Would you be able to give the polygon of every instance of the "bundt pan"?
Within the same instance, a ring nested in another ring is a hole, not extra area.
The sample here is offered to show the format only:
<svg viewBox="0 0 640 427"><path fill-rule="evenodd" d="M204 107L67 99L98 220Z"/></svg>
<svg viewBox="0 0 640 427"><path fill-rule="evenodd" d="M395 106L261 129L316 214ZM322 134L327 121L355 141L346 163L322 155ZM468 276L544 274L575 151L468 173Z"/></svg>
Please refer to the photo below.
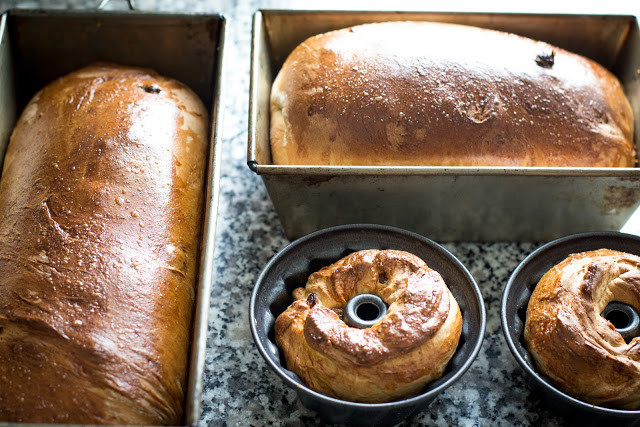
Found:
<svg viewBox="0 0 640 427"><path fill-rule="evenodd" d="M463 265L447 250L427 238L401 229L375 225L348 225L329 228L312 233L291 243L272 258L259 277L252 294L249 313L252 334L258 349L270 367L289 386L297 391L300 401L309 409L317 411L325 422L344 425L362 424L362 420L367 420L367 425L393 425L412 415L425 409L436 396L459 379L470 366L478 353L484 336L486 317L483 301L478 287L473 278ZM287 369L284 356L275 343L274 325L277 316L293 302L292 291L297 287L305 284L309 275L353 252L364 249L395 249L410 252L423 259L429 267L441 274L459 304L463 318L462 332L458 347L441 378L428 384L420 394L414 397L387 403L356 403L333 398L310 389L293 373Z"/></svg>
<svg viewBox="0 0 640 427"><path fill-rule="evenodd" d="M593 405L577 399L557 389L549 378L538 372L524 343L524 327L528 303L532 293L542 276L550 269L571 254L604 248L640 255L640 237L616 232L591 232L572 235L555 240L540 247L524 259L513 272L504 290L501 307L501 318L504 335L508 345L515 358L527 374L532 388L538 391L549 408L557 414L581 425L600 425L605 422L614 422L625 425L640 425L640 410L623 410ZM638 312L628 307L617 307L611 302L602 314L613 323L618 331L624 336L630 333L634 336L638 336L638 329L635 325L638 320ZM613 313L606 313L612 308ZM616 321L615 316L622 320Z"/></svg>

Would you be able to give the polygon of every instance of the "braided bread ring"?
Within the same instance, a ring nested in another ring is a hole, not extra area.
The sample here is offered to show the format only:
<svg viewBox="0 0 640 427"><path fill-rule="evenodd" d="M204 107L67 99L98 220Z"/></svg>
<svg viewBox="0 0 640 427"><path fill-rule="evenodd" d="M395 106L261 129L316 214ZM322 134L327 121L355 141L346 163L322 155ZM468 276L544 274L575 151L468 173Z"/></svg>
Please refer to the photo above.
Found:
<svg viewBox="0 0 640 427"><path fill-rule="evenodd" d="M640 339L636 338L627 343L610 322L600 315L610 301L619 301L640 309L640 257L626 253L607 249L591 251L573 254L547 272L538 283L528 305L524 335L527 346L539 370L553 381L559 389L585 402L624 409L636 409L640 407Z"/></svg>
<svg viewBox="0 0 640 427"><path fill-rule="evenodd" d="M418 257L409 253L395 250L364 250L352 254L310 276L305 288L299 288L294 291L295 302L276 319L276 342L284 352L288 368L299 376L306 385L316 391L346 400L361 402L385 402L417 394L426 384L442 375L449 360L456 350L462 327L462 317L457 303L439 274L431 269ZM349 327L341 319L340 312L351 298L364 293L380 296L388 306L387 314L371 328L362 329Z"/></svg>

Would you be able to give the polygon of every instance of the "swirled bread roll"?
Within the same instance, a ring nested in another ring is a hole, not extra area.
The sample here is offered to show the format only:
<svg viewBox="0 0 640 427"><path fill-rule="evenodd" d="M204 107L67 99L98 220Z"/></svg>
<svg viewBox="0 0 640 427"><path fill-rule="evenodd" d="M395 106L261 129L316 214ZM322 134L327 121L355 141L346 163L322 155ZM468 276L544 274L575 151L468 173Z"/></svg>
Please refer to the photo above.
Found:
<svg viewBox="0 0 640 427"><path fill-rule="evenodd" d="M640 309L640 256L607 249L601 249L571 255L547 272L538 283L529 301L524 332L525 341L538 369L552 380L563 391L579 399L592 404L628 409L640 409L640 338L633 338L628 344L610 322L600 315L611 301L619 301Z"/></svg>
<svg viewBox="0 0 640 427"><path fill-rule="evenodd" d="M200 236L207 137L207 111L195 94L182 84L149 70L98 63L60 78L35 95L17 122L7 150L0 185L0 420L31 423L100 424L179 424L182 420Z"/></svg>
<svg viewBox="0 0 640 427"><path fill-rule="evenodd" d="M276 319L275 331L277 344L284 352L287 368L297 374L310 389L346 400L360 402L386 402L417 394L427 383L442 376L448 362L456 350L462 327L462 316L456 301L440 275L428 267L423 260L407 252L391 250L363 250L351 254L311 275L305 287L294 290L294 303ZM362 329L346 326L340 313L352 297L367 293L377 295L388 305L388 311L382 319L369 328Z"/></svg>
<svg viewBox="0 0 640 427"><path fill-rule="evenodd" d="M387 22L360 25L311 37L292 51L274 81L271 94L271 151L274 164L283 165L514 166L632 167L635 163L632 109L617 78L600 65L586 58L545 43L502 32L467 26L429 22Z"/></svg>

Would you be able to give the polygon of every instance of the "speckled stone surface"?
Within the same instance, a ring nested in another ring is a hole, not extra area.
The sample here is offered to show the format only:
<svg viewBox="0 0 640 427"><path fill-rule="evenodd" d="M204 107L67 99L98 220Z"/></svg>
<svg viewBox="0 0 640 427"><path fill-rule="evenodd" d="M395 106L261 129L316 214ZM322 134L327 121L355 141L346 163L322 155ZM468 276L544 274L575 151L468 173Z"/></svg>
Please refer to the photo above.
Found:
<svg viewBox="0 0 640 427"><path fill-rule="evenodd" d="M248 309L250 296L255 280L270 258L288 243L262 182L246 165L248 101L251 30L252 15L259 7L272 8L389 8L388 4L380 2L330 2L252 1L137 0L137 6L143 10L194 12L222 12L228 19L228 43L222 167L216 243L215 272L212 290L201 421L201 426L303 426L321 424L314 412L307 410L300 404L294 391L286 387L268 367L255 348L249 328ZM423 412L405 421L402 425L465 426L535 425L546 426L569 424L570 420L552 412L529 385L524 374L509 351L502 333L499 314L502 291L513 269L541 243L443 243L469 269L481 289L487 309L487 327L485 340L477 359L461 380L442 394ZM79 0L55 1L5 1L0 1L0 11L11 7L86 8L98 3ZM123 0L112 0L108 8L121 9L127 5ZM502 2L512 9L515 3ZM488 9L501 10L498 4Z"/></svg>

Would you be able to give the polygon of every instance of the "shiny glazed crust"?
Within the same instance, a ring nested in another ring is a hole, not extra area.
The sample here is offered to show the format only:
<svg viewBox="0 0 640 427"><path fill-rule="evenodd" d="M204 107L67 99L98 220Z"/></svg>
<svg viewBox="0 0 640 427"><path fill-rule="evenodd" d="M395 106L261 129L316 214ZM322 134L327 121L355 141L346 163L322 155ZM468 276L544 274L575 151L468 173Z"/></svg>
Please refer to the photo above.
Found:
<svg viewBox="0 0 640 427"><path fill-rule="evenodd" d="M36 94L22 114L11 137L0 183L0 420L13 422L111 424L180 424L185 399L188 350L198 261L207 139L207 112L198 97L182 84L144 69L98 63L58 79Z"/></svg>
<svg viewBox="0 0 640 427"><path fill-rule="evenodd" d="M627 344L611 323L600 315L610 301L621 301L640 310L640 257L607 249L601 249L571 255L546 273L537 285L529 302L524 334L528 349L540 371L554 381L558 388L578 399L597 405L629 409L640 409L640 338L635 338Z"/></svg>
<svg viewBox="0 0 640 427"><path fill-rule="evenodd" d="M276 342L285 354L288 369L296 373L310 389L346 400L360 402L386 402L417 394L429 382L440 377L455 351L461 334L462 318L457 303L439 274L431 269L419 258L407 252L391 250L364 250L352 254L310 276L305 288L297 288L294 292L294 303L276 319ZM388 306L387 314L371 328L360 329L347 326L342 319L340 313L351 298L364 292L380 296ZM316 303L311 302L310 294L315 294Z"/></svg>
<svg viewBox="0 0 640 427"><path fill-rule="evenodd" d="M548 44L501 32L459 25L423 22L388 22L362 25L318 35L308 39L291 53L274 81L271 96L271 144L273 163L280 165L523 166L630 167L635 165L632 110L616 77L601 66L588 59Z"/></svg>

